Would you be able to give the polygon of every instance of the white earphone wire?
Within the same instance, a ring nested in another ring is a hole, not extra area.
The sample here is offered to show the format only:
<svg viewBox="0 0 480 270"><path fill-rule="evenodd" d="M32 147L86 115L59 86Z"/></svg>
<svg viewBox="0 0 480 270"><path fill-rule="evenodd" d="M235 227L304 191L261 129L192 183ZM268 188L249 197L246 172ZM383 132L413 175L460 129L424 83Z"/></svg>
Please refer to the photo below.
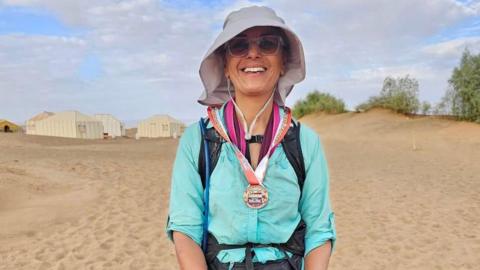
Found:
<svg viewBox="0 0 480 270"><path fill-rule="evenodd" d="M242 116L242 120L245 132L245 139L248 140L251 138L251 134L258 118L265 110L270 101L272 100L274 95L275 91L272 91L272 93L268 100L265 103L258 113L256 115L249 128L247 125L247 122L245 117L243 113L239 107L236 103L231 94L230 87L230 80L227 76L227 90L230 97L232 101L237 112Z"/></svg>

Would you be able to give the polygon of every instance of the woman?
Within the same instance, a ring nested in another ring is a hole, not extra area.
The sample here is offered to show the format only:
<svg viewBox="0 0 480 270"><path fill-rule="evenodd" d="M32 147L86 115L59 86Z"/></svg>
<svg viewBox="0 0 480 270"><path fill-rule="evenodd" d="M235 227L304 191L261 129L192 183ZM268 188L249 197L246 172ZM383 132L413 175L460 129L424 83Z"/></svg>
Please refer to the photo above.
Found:
<svg viewBox="0 0 480 270"><path fill-rule="evenodd" d="M305 176L301 185L286 148L279 144L296 122L292 121L289 109L284 106L286 97L295 84L303 80L305 76L305 66L302 46L298 38L270 8L255 6L241 9L228 15L223 30L207 53L201 64L200 74L206 90L198 102L209 107L207 128L223 140L215 167L210 176L210 184L204 189L199 171L199 154L203 144L200 124L195 124L187 128L180 141L172 176L169 219L166 229L174 243L181 269L306 269L326 269L336 236L333 213L330 207L327 166L319 138L311 129L302 125L297 136L301 147L301 158ZM204 222L208 228L208 252L204 254L201 248L202 240L207 239L202 233ZM203 194L208 191L209 197L206 202Z"/></svg>

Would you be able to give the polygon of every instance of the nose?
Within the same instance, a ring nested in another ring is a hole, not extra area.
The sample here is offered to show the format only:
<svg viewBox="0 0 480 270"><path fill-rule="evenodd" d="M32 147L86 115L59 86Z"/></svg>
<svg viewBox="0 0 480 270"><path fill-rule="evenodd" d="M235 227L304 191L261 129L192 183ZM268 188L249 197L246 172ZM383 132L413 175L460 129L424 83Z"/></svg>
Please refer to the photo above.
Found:
<svg viewBox="0 0 480 270"><path fill-rule="evenodd" d="M257 43L254 41L250 41L247 57L248 58L258 58L260 56L260 52Z"/></svg>

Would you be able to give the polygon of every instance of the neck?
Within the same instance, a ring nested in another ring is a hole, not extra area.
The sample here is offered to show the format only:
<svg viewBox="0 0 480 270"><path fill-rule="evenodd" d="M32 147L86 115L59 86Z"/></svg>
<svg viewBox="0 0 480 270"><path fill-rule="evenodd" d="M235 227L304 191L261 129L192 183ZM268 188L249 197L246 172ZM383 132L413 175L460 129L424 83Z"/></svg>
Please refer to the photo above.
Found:
<svg viewBox="0 0 480 270"><path fill-rule="evenodd" d="M235 100L238 106L241 110L244 115L247 122L247 126L250 127L255 117L265 104L269 100L271 93L266 94L268 95L258 96L247 96L239 94L236 95ZM263 134L268 123L268 121L272 112L273 103L273 99L268 102L264 111L257 117L256 123L252 132L252 135L259 134ZM240 113L236 111L237 117L241 122L242 117Z"/></svg>

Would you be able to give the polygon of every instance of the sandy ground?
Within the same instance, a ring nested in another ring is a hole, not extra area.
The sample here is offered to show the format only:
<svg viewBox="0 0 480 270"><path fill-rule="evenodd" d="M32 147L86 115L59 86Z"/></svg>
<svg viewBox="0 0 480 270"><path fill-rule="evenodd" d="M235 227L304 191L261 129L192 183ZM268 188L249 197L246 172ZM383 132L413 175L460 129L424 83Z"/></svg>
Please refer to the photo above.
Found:
<svg viewBox="0 0 480 270"><path fill-rule="evenodd" d="M366 113L330 116L320 115L309 116L302 120L321 134L330 166L332 203L336 214L338 241L329 269L480 269L480 125L429 118L412 119L379 110ZM173 248L164 233L167 212L170 172L178 141L173 139L88 141L0 133L0 269L177 269Z"/></svg>

